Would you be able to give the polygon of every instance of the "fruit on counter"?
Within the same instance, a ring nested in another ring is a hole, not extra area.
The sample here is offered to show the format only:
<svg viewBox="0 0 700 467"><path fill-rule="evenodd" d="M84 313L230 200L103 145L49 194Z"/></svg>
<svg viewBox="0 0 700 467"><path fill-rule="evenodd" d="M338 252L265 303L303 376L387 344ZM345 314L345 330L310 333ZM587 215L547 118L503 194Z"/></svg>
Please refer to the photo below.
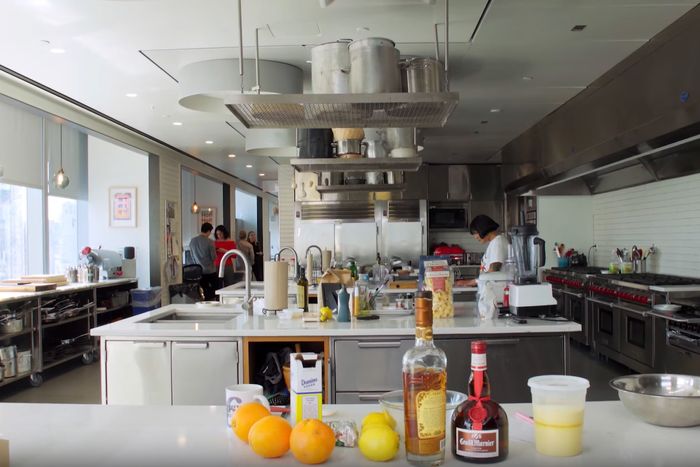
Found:
<svg viewBox="0 0 700 467"><path fill-rule="evenodd" d="M265 458L277 458L282 456L289 450L290 444L290 436L292 429L288 421L278 416L270 415L255 422L248 432L248 442L253 452Z"/></svg>
<svg viewBox="0 0 700 467"><path fill-rule="evenodd" d="M289 442L291 451L297 461L306 464L319 464L324 462L329 459L335 446L335 436L333 431L329 426L317 419L305 419L296 424L292 430Z"/></svg>
<svg viewBox="0 0 700 467"><path fill-rule="evenodd" d="M250 429L256 422L265 417L271 415L268 409L258 402L247 402L238 407L231 420L231 426L233 431L239 439L247 443Z"/></svg>
<svg viewBox="0 0 700 467"><path fill-rule="evenodd" d="M399 435L392 428L385 424L378 424L374 423L364 427L359 439L358 447L365 458L372 461L379 462L384 462L393 459L399 450Z"/></svg>
<svg viewBox="0 0 700 467"><path fill-rule="evenodd" d="M324 322L332 318L332 310L328 307L324 306L319 310L320 312L320 322Z"/></svg>
<svg viewBox="0 0 700 467"><path fill-rule="evenodd" d="M362 422L362 429L364 430L366 426L373 424L383 424L389 426L393 430L396 426L396 422L392 416L386 411L380 412L371 412L365 416Z"/></svg>

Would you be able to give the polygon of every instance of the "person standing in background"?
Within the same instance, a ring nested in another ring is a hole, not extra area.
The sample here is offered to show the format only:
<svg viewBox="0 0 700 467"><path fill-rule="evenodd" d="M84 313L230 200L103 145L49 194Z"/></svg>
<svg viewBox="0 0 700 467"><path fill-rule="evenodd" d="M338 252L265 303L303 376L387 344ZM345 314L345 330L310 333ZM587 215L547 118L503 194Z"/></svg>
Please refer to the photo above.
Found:
<svg viewBox="0 0 700 467"><path fill-rule="evenodd" d="M245 230L241 230L239 233L238 249L244 253L249 261L251 268L251 273L253 280L257 280L253 271L252 266L254 262L254 252L253 247L247 239L248 235ZM241 261L240 263L236 263L240 266L238 269L239 271L243 271L244 263Z"/></svg>
<svg viewBox="0 0 700 467"><path fill-rule="evenodd" d="M252 245L254 253L254 259L252 267L254 274L258 281L264 281L263 272L263 255L262 246L257 240L257 236L254 231L250 231L247 238L248 242Z"/></svg>
<svg viewBox="0 0 700 467"><path fill-rule="evenodd" d="M222 257L229 250L236 248L236 243L230 239L230 235L228 229L223 225L218 225L214 231L215 235L216 259L215 266L218 271ZM228 258L224 271L223 286L233 285L235 279L234 274L233 262L234 254L233 258Z"/></svg>
<svg viewBox="0 0 700 467"><path fill-rule="evenodd" d="M190 251L194 262L202 267L202 276L200 283L206 300L215 300L215 291L219 285L218 274L215 266L216 256L216 251L214 242L210 238L213 228L210 223L206 222L201 227L200 234L190 240Z"/></svg>

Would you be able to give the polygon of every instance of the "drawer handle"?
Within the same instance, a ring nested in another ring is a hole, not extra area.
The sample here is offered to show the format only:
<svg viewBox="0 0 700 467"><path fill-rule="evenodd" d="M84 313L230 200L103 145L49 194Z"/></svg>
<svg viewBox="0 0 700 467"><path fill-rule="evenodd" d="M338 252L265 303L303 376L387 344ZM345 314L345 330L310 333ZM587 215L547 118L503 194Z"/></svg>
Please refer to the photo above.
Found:
<svg viewBox="0 0 700 467"><path fill-rule="evenodd" d="M174 345L179 348L188 349L206 349L210 346L208 342L196 343L198 342L187 343L179 342L175 342Z"/></svg>
<svg viewBox="0 0 700 467"><path fill-rule="evenodd" d="M381 398L383 394L358 394L358 399L362 401L377 401Z"/></svg>
<svg viewBox="0 0 700 467"><path fill-rule="evenodd" d="M490 346L507 345L515 345L519 343L521 339L495 339L491 340L484 340L485 343Z"/></svg>
<svg viewBox="0 0 700 467"><path fill-rule="evenodd" d="M397 341L395 342L362 342L358 343L358 348L399 348L402 342Z"/></svg>
<svg viewBox="0 0 700 467"><path fill-rule="evenodd" d="M165 342L134 342L134 345L141 348L161 348L165 347Z"/></svg>

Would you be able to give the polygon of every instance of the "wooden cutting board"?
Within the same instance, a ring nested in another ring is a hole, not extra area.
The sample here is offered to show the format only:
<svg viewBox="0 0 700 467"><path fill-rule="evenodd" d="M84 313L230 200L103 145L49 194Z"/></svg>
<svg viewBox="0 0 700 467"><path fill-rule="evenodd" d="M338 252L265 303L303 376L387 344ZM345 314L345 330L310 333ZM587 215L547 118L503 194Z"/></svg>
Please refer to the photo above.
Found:
<svg viewBox="0 0 700 467"><path fill-rule="evenodd" d="M18 282L14 283L10 282L4 282L0 284L0 292L35 292L42 291L55 290L58 284L54 283L30 283Z"/></svg>
<svg viewBox="0 0 700 467"><path fill-rule="evenodd" d="M38 274L36 275L26 275L20 277L20 281L47 283L61 283L66 282L66 277L62 274L58 275L42 274Z"/></svg>

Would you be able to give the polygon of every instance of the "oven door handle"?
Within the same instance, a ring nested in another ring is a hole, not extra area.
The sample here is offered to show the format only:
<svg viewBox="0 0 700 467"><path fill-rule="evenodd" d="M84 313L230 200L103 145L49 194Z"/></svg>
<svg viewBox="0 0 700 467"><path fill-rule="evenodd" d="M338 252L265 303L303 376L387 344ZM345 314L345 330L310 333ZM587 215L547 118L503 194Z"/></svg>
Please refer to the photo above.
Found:
<svg viewBox="0 0 700 467"><path fill-rule="evenodd" d="M626 312L633 313L639 315L641 315L641 317L646 317L648 313L649 312L634 309L618 304L612 304L612 307Z"/></svg>
<svg viewBox="0 0 700 467"><path fill-rule="evenodd" d="M589 297L588 297L585 299L589 302L609 307L611 307L615 304L612 302L607 302L597 299Z"/></svg>
<svg viewBox="0 0 700 467"><path fill-rule="evenodd" d="M677 331L672 330L667 332L667 336L670 342L671 339L677 340L696 346L700 346L700 339L688 337L682 334Z"/></svg>
<svg viewBox="0 0 700 467"><path fill-rule="evenodd" d="M560 290L561 293L574 297L580 299L584 298L584 294L580 293L577 293L564 290Z"/></svg>

